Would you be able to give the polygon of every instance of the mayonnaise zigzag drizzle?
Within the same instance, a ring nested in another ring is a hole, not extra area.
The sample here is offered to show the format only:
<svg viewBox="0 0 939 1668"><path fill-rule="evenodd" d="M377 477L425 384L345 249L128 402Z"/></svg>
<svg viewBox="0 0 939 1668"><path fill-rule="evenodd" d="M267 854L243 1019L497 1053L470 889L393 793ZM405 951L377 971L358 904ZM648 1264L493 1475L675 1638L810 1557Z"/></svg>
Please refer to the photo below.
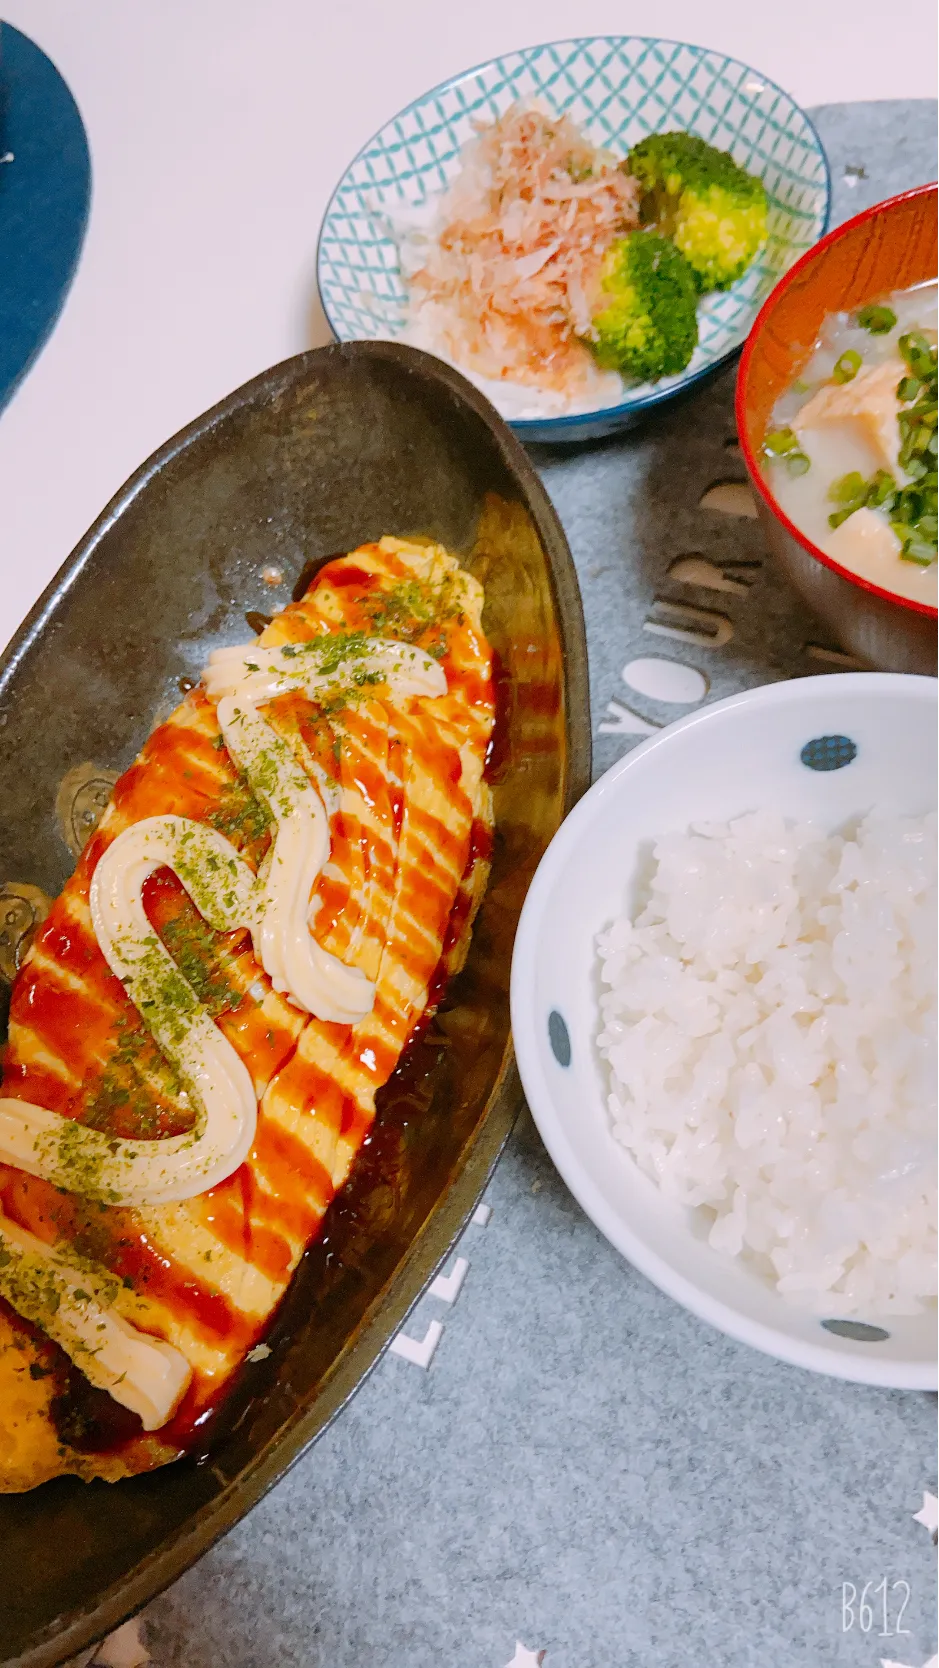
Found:
<svg viewBox="0 0 939 1668"><path fill-rule="evenodd" d="M329 818L321 793L287 744L256 710L261 704L291 691L324 700L342 687L380 688L386 698L446 695L447 677L434 658L408 644L351 634L271 649L249 645L213 654L205 679L226 747L274 821L272 849L256 875L222 834L185 817L156 816L134 824L113 840L96 867L89 895L99 948L179 1079L197 1114L193 1130L157 1140L116 1138L21 1099L0 1098L0 1161L106 1204L160 1204L189 1198L221 1183L240 1166L254 1142L258 1103L249 1072L151 926L143 904L143 885L160 868L171 868L208 924L218 932L247 928L257 957L275 988L297 1007L323 1021L353 1025L370 1013L375 987L361 972L318 946L311 929L311 892L330 855ZM140 1414L145 1430L164 1424L185 1389L190 1371L181 1353L140 1333L111 1311L105 1292L90 1293L88 1274L51 1255L42 1243L0 1217L0 1292L29 1319L32 1286L57 1299L43 1308L43 1327L84 1370L87 1377Z"/></svg>
<svg viewBox="0 0 939 1668"><path fill-rule="evenodd" d="M90 1382L139 1415L146 1432L162 1426L183 1395L191 1375L186 1358L171 1345L140 1332L117 1314L112 1305L114 1283L93 1270L78 1268L59 1258L48 1245L13 1223L0 1218L0 1279L4 1293L21 1315L41 1326L81 1368Z"/></svg>

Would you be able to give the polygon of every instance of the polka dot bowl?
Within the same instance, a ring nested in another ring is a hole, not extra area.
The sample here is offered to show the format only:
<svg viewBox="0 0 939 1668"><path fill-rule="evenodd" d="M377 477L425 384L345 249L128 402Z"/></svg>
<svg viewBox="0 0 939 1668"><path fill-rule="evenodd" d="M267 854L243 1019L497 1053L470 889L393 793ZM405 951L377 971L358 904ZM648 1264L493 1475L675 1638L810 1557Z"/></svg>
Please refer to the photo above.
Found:
<svg viewBox="0 0 939 1668"><path fill-rule="evenodd" d="M700 709L633 749L597 782L567 818L542 859L523 909L514 950L511 995L513 1037L525 1094L542 1137L565 1182L598 1228L637 1269L702 1320L784 1362L857 1382L913 1389L936 1388L935 1313L913 1317L812 1315L786 1301L756 1273L708 1246L705 1214L668 1201L612 1136L606 1108L606 1073L594 1041L599 1028L597 936L624 908L632 914L653 837L700 820L723 820L753 809L770 809L833 831L873 808L920 815L936 806L936 683L924 677L859 672L807 678L759 688Z"/></svg>
<svg viewBox="0 0 939 1668"><path fill-rule="evenodd" d="M739 351L761 306L783 273L826 231L831 184L823 147L808 117L783 90L741 62L704 48L655 38L601 36L546 43L503 56L458 75L407 106L365 145L344 173L327 208L318 248L318 283L323 309L339 341L402 335L406 321L406 290L388 212L419 205L442 190L460 168L459 153L478 123L494 121L516 101L536 98L551 111L570 115L593 142L623 156L645 134L684 129L725 150L765 183L770 201L769 237L750 270L728 292L705 297L699 308L699 344L686 370L655 384L629 387L613 405L555 416L517 416L496 390L494 402L525 441L565 442L600 437L631 425L643 413L708 375Z"/></svg>

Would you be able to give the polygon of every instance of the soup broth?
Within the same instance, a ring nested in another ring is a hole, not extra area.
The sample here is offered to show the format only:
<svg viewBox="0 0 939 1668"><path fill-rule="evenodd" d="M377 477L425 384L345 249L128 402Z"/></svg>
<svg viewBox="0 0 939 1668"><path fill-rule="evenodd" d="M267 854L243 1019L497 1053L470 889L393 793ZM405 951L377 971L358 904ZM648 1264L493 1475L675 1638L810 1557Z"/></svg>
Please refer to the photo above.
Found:
<svg viewBox="0 0 939 1668"><path fill-rule="evenodd" d="M776 405L764 446L765 470L773 492L784 513L820 550L842 566L893 594L935 606L937 601L936 524L936 391L937 286L934 281L871 303L852 313L835 313L826 319L810 359Z"/></svg>

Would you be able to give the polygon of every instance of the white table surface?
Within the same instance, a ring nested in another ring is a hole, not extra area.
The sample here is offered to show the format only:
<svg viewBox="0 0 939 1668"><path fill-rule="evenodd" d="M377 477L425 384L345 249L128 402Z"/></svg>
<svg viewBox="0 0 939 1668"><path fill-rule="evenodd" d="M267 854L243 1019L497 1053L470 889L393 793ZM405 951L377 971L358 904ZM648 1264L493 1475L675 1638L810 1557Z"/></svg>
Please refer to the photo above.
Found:
<svg viewBox="0 0 939 1668"><path fill-rule="evenodd" d="M160 0L6 0L2 15L43 47L67 79L83 114L92 152L93 204L81 265L54 334L0 420L0 642L6 640L106 501L140 462L186 422L264 367L330 337L316 297L314 246L331 187L361 143L401 106L436 82L500 51L568 34L648 32L704 44L740 57L787 88L802 105L845 100L936 96L934 0L907 0L902 29L878 0L658 0L654 6L625 0L471 0Z"/></svg>

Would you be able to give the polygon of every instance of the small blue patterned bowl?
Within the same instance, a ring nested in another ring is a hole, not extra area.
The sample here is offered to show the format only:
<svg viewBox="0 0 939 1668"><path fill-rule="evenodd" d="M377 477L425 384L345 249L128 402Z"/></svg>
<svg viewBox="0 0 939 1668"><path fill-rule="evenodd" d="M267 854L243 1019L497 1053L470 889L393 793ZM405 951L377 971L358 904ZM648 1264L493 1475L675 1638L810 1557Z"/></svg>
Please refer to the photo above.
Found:
<svg viewBox="0 0 939 1668"><path fill-rule="evenodd" d="M460 149L474 132L473 123L494 121L516 101L536 98L559 113L570 115L594 143L623 155L647 133L682 128L731 153L740 164L763 179L771 203L769 239L757 261L729 292L707 296L699 308L700 342L686 371L655 384L632 387L615 405L564 415L509 419L523 440L555 442L597 438L632 424L640 413L676 395L727 361L742 345L761 305L782 275L827 229L831 185L825 153L810 120L785 92L741 62L696 46L644 37L589 37L540 45L503 56L453 78L412 103L378 132L346 170L327 208L318 248L318 280L323 309L339 341L398 336L405 328L406 297L397 247L382 207L418 204L443 189L458 170Z"/></svg>

